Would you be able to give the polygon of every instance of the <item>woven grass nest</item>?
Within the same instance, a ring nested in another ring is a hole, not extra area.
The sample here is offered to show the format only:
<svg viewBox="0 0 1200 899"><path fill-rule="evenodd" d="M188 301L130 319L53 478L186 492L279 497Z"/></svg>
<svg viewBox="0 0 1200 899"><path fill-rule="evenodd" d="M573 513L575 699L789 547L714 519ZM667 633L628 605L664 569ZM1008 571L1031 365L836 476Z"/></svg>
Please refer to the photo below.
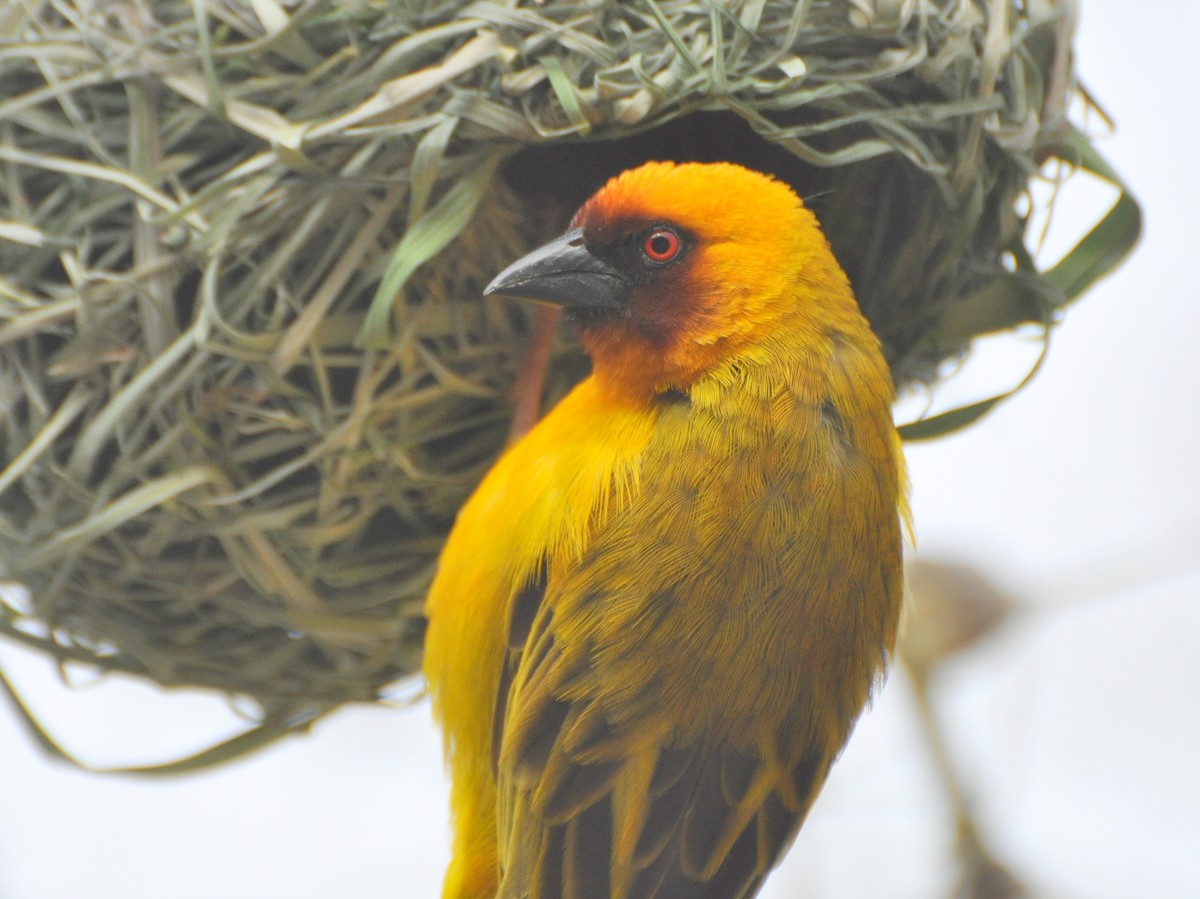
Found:
<svg viewBox="0 0 1200 899"><path fill-rule="evenodd" d="M420 664L423 594L455 511L507 440L511 389L531 327L526 308L479 298L485 281L520 253L561 229L577 205L609 176L648 158L732 159L790 180L818 214L887 352L899 384L930 380L977 335L1055 319L1055 311L1120 260L1138 234L1138 208L1127 194L1062 264L1039 273L1026 248L1027 183L1054 157L1117 182L1066 113L1077 92L1071 66L1072 1L908 0L559 0L462 3L391 0L29 1L0 10L0 578L27 586L29 599L0 602L0 633L62 660L252 698L262 725L191 763L218 760L299 727L349 701L369 701ZM557 397L587 369L570 335L561 335L553 350L547 393ZM921 426L926 435L973 419L985 404Z"/></svg>

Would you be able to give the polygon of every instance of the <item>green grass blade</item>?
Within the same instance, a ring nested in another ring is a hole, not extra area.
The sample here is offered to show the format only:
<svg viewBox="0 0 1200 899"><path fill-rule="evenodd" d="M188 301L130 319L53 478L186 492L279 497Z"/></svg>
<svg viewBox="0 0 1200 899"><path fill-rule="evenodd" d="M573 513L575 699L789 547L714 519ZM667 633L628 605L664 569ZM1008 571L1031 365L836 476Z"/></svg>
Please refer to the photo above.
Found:
<svg viewBox="0 0 1200 899"><path fill-rule="evenodd" d="M96 773L130 775L142 777L159 777L194 773L235 760L239 760L289 735L303 731L333 710L324 708L311 710L300 717L270 718L258 725L206 749L178 760L154 765L93 769Z"/></svg>
<svg viewBox="0 0 1200 899"><path fill-rule="evenodd" d="M550 55L538 56L538 61L546 72L550 85L576 132L582 136L589 134L592 127L580 103L573 83L566 73L559 59Z"/></svg>
<svg viewBox="0 0 1200 899"><path fill-rule="evenodd" d="M1120 197L1104 218L1093 227L1062 260L1045 273L1045 277L1060 289L1066 303L1078 297L1098 280L1116 269L1131 252L1139 241L1142 229L1142 214L1140 206L1121 179L1084 135L1072 128L1064 146L1075 158L1065 160L1111 183L1121 191Z"/></svg>
<svg viewBox="0 0 1200 899"><path fill-rule="evenodd" d="M306 730L319 720L331 712L330 708L314 708L299 716L269 718L262 723L201 751L180 759L164 763L141 766L95 767L84 762L65 750L49 733L33 714L10 682L0 669L0 694L4 695L15 712L18 721L38 747L51 759L92 774L111 774L147 777L170 776L194 773L244 757L265 747L288 735Z"/></svg>
<svg viewBox="0 0 1200 899"><path fill-rule="evenodd" d="M1011 394L1006 393L907 424L897 427L902 441L913 442L933 439L961 429L980 419Z"/></svg>
<svg viewBox="0 0 1200 899"><path fill-rule="evenodd" d="M68 753L50 736L20 697L15 689L0 669L0 690L9 702L16 714L16 718L39 748L51 758L85 770L88 768Z"/></svg>
<svg viewBox="0 0 1200 899"><path fill-rule="evenodd" d="M483 196L490 186L500 159L500 155L494 154L484 159L478 167L458 179L440 200L412 227L407 230L392 256L356 340L356 345L362 348L386 349L391 341L390 316L394 300L407 281L420 266L447 247L470 222Z"/></svg>

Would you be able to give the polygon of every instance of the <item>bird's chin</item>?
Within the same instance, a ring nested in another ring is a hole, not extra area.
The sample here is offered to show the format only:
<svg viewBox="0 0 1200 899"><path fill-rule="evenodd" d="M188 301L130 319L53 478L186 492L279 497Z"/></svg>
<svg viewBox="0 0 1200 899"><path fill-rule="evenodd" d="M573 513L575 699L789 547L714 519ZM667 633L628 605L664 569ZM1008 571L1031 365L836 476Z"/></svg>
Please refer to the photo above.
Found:
<svg viewBox="0 0 1200 899"><path fill-rule="evenodd" d="M603 307L596 306L592 307L571 307L564 310L564 319L582 330L592 330L630 317L631 313L627 307Z"/></svg>

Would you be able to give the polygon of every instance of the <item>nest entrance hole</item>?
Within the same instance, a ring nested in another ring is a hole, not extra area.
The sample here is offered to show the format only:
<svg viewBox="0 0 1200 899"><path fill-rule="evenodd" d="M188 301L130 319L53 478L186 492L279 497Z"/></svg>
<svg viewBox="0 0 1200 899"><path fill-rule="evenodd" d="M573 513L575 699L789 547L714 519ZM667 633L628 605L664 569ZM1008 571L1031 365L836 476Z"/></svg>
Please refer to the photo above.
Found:
<svg viewBox="0 0 1200 899"><path fill-rule="evenodd" d="M539 222L556 233L564 229L574 211L611 177L649 161L702 162L730 161L772 175L788 183L804 198L822 188L821 170L808 166L777 144L760 136L742 118L731 112L697 112L628 137L580 142L557 142L531 145L514 155L505 166L504 177L525 200Z"/></svg>

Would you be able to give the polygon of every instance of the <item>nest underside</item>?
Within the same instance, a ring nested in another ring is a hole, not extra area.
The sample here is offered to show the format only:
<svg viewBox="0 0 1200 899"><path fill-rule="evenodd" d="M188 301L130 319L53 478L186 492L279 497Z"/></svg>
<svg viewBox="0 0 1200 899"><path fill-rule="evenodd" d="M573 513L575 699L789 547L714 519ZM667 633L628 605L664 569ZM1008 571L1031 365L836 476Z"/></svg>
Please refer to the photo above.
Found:
<svg viewBox="0 0 1200 899"><path fill-rule="evenodd" d="M530 329L527 309L479 299L481 286L520 253L562 228L579 202L613 173L648 158L733 159L791 181L817 213L902 384L929 380L976 335L1044 319L1057 299L1029 263L1019 202L1040 163L1062 143L1071 84L1068 3L762 2L333 3L58 2L24 3L0 13L0 258L0 574L28 587L28 599L0 604L0 631L61 659L254 697L271 717L369 699L420 665L423 596L453 514L507 439L511 388ZM547 392L552 401L587 371L586 361L567 333L555 344Z"/></svg>

